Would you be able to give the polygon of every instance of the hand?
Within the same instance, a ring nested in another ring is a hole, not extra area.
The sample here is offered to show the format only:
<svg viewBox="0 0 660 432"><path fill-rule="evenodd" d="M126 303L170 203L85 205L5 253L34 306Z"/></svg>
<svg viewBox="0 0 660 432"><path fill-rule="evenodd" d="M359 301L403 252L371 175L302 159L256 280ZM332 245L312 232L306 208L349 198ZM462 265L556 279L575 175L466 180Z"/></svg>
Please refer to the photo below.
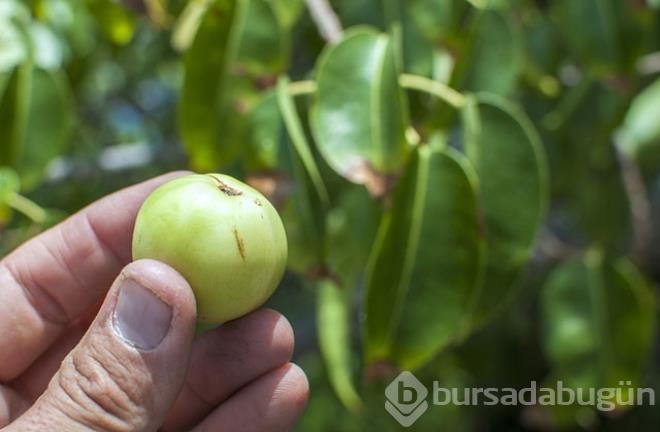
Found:
<svg viewBox="0 0 660 432"><path fill-rule="evenodd" d="M133 223L141 203L156 186L180 174L174 173L128 188L98 201L45 233L27 242L0 262L0 426L3 432L32 430L55 431L103 430L112 431L283 431L291 429L307 402L308 386L304 373L290 362L293 348L293 332L287 320L277 312L263 309L224 325L193 340L196 317L195 300L189 285L175 270L157 261L143 260L131 263L131 239Z"/></svg>

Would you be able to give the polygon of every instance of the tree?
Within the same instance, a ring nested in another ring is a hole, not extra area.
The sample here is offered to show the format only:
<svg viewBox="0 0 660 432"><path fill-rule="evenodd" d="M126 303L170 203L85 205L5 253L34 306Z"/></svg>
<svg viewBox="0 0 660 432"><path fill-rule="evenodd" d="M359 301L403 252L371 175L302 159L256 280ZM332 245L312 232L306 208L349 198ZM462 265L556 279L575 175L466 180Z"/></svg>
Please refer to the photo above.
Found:
<svg viewBox="0 0 660 432"><path fill-rule="evenodd" d="M395 429L397 424L383 412L383 389L402 369L414 372L425 385L435 380L456 387L526 387L532 380L552 387L560 381L569 388L660 387L651 360L656 312L654 286L660 278L657 213L660 206L660 81L658 1L413 0L403 1L157 0L119 3L102 0L6 0L0 15L0 127L0 250L4 252L96 197L123 184L177 167L226 172L242 178L269 196L281 212L289 238L289 273L274 303L289 311L301 333L315 319L317 336L303 339L300 358L318 387L301 430ZM628 413L619 420L577 404L550 407L433 406L413 427L420 429L470 430L489 423L494 430L512 420L524 427L657 425L648 408L619 405L615 411Z"/></svg>

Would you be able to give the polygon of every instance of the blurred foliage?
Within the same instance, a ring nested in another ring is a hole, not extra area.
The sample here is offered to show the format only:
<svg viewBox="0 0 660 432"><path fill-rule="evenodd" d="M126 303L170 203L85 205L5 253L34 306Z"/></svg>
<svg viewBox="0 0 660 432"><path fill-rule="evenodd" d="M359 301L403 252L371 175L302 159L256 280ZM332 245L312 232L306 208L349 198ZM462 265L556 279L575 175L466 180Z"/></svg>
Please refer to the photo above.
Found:
<svg viewBox="0 0 660 432"><path fill-rule="evenodd" d="M0 255L108 192L172 169L225 172L243 179L265 193L280 210L289 236L289 271L270 305L289 315L298 336L296 359L311 377L312 398L299 430L337 431L398 430L398 424L383 410L385 386L403 369L412 370L429 388L435 379L445 388L527 388L532 381L549 385L561 381L570 388L620 387L622 381L659 390L656 289L660 278L660 2L651 0L335 0L322 12L302 0L1 0L0 5ZM619 406L610 414L578 406L458 406L431 406L411 430L651 430L660 427L660 416L651 406Z"/></svg>

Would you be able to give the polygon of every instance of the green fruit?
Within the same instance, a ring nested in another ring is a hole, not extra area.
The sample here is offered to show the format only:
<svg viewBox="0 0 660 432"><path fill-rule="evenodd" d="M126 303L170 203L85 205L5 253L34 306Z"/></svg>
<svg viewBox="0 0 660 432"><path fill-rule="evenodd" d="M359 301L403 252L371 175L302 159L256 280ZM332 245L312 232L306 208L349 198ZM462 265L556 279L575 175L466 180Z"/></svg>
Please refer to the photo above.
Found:
<svg viewBox="0 0 660 432"><path fill-rule="evenodd" d="M169 181L153 191L143 204L138 214L134 228L132 249L133 259L151 258L166 263L181 273L191 285L197 301L198 321L205 323L220 323L240 317L259 307L272 295L283 275L287 258L287 239L280 217L268 200L256 190L229 176L218 174L193 174Z"/></svg>

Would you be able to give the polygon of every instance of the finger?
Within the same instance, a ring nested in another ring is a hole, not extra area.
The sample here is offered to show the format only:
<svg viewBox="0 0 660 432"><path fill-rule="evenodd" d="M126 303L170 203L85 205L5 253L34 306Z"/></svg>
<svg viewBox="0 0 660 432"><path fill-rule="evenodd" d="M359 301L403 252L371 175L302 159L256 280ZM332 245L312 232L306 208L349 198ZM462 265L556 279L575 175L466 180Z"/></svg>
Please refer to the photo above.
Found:
<svg viewBox="0 0 660 432"><path fill-rule="evenodd" d="M3 394L2 389L0 385L0 405L4 404L5 409L0 408L0 427L8 423L10 418L16 418L32 404L45 390L49 382L57 371L66 355L78 344L96 315L101 305L100 303L95 305L72 324L60 338L20 376L6 387ZM4 402L2 396L5 396Z"/></svg>
<svg viewBox="0 0 660 432"><path fill-rule="evenodd" d="M74 348L80 341L90 325L81 325L70 326L62 336L61 336L27 369L18 377L10 383L11 387L27 401L34 402L46 389L50 381L60 367L63 360Z"/></svg>
<svg viewBox="0 0 660 432"><path fill-rule="evenodd" d="M217 406L238 390L258 377L289 362L293 352L293 331L288 321L280 314L272 310L262 309L244 317L228 323L203 335L194 344L188 376L185 384L164 425L164 429L168 431L188 430L191 426L198 423Z"/></svg>
<svg viewBox="0 0 660 432"><path fill-rule="evenodd" d="M183 173L172 173L123 190L100 200L72 216L60 224L27 242L0 262L0 332L3 336L3 345L12 346L12 350L0 350L0 382L12 380L28 367L62 332L77 316L102 297L123 266L131 260L131 238L135 218L141 204L149 193L160 184Z"/></svg>
<svg viewBox="0 0 660 432"><path fill-rule="evenodd" d="M302 413L307 402L309 394L309 386L304 372L296 365L290 363L262 376L241 390L214 411L195 428L192 432L223 431L258 432L263 431L275 432L291 430Z"/></svg>
<svg viewBox="0 0 660 432"><path fill-rule="evenodd" d="M138 432L156 430L163 421L185 380L193 338L196 317L195 300L189 285L176 271L161 263L151 260L141 260L127 265L113 285L95 320L79 344L64 360L60 368L51 381L46 392L20 417L8 426L7 431L42 430L124 430Z"/></svg>
<svg viewBox="0 0 660 432"><path fill-rule="evenodd" d="M0 385L0 428L2 428L8 424L12 419L16 418L24 412L29 407L29 403L17 393L8 387Z"/></svg>

